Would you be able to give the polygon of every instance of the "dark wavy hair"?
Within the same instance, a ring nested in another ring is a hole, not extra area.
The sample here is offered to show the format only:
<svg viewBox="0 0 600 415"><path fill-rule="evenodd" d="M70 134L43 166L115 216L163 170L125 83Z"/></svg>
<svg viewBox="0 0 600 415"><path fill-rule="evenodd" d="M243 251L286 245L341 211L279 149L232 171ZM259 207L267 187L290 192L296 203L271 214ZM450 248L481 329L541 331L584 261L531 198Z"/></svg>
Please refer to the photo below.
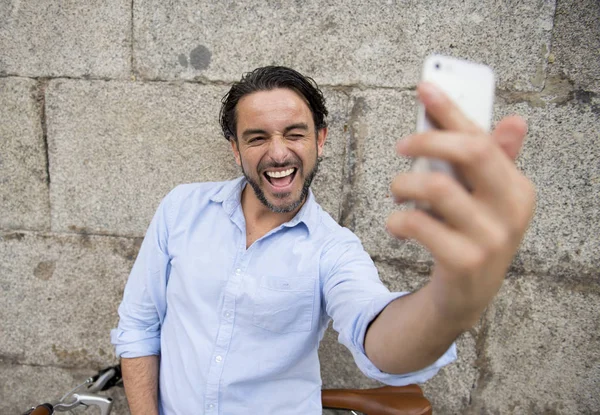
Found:
<svg viewBox="0 0 600 415"><path fill-rule="evenodd" d="M235 83L221 101L222 103L219 119L223 134L227 140L237 140L236 131L237 126L236 113L236 106L241 98L254 92L271 90L279 88L286 88L294 91L304 98L311 111L316 130L319 130L327 126L326 118L328 114L325 104L325 98L314 80L301 74L293 69L281 66L266 66L254 70L243 75L240 81Z"/></svg>

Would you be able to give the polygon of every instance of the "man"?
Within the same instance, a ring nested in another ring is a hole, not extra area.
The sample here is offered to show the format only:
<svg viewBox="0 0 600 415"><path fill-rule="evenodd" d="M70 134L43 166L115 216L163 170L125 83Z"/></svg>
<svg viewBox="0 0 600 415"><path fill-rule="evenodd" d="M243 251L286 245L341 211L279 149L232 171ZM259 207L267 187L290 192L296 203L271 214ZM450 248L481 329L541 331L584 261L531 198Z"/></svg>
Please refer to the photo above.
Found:
<svg viewBox="0 0 600 415"><path fill-rule="evenodd" d="M331 317L341 342L350 349L359 368L370 377L396 386L426 380L455 358L454 340L475 323L498 290L532 215L535 194L531 183L512 165L527 131L524 122L515 116L504 119L490 136L475 126L432 85L421 84L417 91L431 118L443 129L401 139L396 149L401 155L437 157L455 164L471 189L470 193L450 177L434 173L402 173L390 185L396 201L415 200L428 202L442 221L416 209L391 213L385 228L395 237L416 239L431 251L436 262L429 284L413 294L390 293L381 283L373 263L354 234L338 225L315 201L310 188L327 136L326 111L323 96L313 81L285 67L262 67L244 76L223 99L221 125L244 176L232 182L179 185L162 201L149 228L127 284L121 306L119 326L111 335L122 364L126 393L133 414L225 414L248 413L275 414L321 414L318 345Z"/></svg>

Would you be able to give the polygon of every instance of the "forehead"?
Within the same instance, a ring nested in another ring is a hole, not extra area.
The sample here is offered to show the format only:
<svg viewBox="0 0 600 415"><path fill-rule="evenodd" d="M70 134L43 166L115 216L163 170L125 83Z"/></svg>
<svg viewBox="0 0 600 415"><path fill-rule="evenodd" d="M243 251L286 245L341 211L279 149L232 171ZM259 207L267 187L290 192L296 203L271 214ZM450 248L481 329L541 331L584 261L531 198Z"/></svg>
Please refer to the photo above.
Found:
<svg viewBox="0 0 600 415"><path fill-rule="evenodd" d="M289 122L304 122L308 123L312 117L310 110L304 98L293 90L280 88L266 91L258 91L242 97L236 106L236 110L238 129L257 123L266 123L275 124Z"/></svg>

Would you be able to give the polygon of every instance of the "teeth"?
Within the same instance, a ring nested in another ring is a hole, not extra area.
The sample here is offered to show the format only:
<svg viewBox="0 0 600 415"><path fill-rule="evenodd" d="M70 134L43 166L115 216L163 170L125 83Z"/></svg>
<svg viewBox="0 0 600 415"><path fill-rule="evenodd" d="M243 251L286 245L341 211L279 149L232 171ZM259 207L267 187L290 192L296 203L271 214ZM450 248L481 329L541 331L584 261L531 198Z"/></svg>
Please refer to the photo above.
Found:
<svg viewBox="0 0 600 415"><path fill-rule="evenodd" d="M287 170L278 172L271 172L267 171L266 173L269 177L276 178L280 178L285 177L290 175L294 172L294 168L292 168Z"/></svg>

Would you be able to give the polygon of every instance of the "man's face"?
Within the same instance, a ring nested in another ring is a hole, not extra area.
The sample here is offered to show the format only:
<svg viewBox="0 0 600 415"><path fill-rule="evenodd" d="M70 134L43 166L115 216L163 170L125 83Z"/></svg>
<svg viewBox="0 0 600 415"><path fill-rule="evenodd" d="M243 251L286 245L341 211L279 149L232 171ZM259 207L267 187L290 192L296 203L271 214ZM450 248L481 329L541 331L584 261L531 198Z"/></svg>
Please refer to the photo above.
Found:
<svg viewBox="0 0 600 415"><path fill-rule="evenodd" d="M312 180L317 171L318 159L321 155L328 129L323 129L316 132L312 114L307 104L301 96L289 89L277 89L256 92L243 97L236 106L237 124L237 142L231 141L236 161L241 167L248 182L252 187L257 198L272 211L280 213L293 212L303 203Z"/></svg>

